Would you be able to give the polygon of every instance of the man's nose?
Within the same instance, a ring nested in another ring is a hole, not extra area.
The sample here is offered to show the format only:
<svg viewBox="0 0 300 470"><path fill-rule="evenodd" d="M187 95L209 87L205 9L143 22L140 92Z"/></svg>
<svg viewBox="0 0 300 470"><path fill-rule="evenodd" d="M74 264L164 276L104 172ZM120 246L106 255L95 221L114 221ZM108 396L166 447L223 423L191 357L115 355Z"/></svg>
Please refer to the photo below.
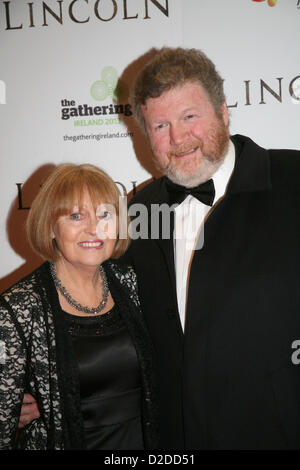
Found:
<svg viewBox="0 0 300 470"><path fill-rule="evenodd" d="M182 144L185 140L188 134L187 130L183 124L179 123L175 123L170 126L170 140L171 144L177 146Z"/></svg>

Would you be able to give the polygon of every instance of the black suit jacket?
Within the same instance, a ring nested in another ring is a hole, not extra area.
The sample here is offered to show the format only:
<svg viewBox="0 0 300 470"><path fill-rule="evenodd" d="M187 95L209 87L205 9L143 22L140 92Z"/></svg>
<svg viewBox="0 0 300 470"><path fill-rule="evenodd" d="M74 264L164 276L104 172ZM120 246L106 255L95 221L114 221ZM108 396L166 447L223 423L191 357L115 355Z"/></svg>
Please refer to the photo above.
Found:
<svg viewBox="0 0 300 470"><path fill-rule="evenodd" d="M300 152L289 150L265 150L246 137L239 135L232 137L236 150L235 168L225 196L213 209L205 224L203 249L195 251L190 273L185 332L183 335L178 312L175 283L173 239L135 239L123 258L134 266L138 277L140 299L157 355L161 438L160 447L166 449L271 449L300 448L300 366L292 363L292 343L300 338L299 239L299 194ZM168 203L165 176L149 185L136 195L132 203L144 203L150 211L150 205Z"/></svg>

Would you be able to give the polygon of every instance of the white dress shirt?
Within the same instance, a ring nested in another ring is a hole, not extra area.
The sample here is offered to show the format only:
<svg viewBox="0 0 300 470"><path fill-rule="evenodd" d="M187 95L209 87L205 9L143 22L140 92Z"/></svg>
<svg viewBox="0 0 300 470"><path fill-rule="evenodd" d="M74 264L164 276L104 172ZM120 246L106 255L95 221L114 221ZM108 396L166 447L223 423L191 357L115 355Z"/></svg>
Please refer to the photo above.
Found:
<svg viewBox="0 0 300 470"><path fill-rule="evenodd" d="M194 197L190 195L175 209L174 228L173 237L175 262L176 286L178 307L183 332L185 325L186 307L190 268L194 251L202 248L204 241L204 223L208 215L216 204L225 194L228 183L233 171L235 162L235 149L233 143L230 141L227 153L222 164L212 177L215 188L215 196L212 208L204 204Z"/></svg>

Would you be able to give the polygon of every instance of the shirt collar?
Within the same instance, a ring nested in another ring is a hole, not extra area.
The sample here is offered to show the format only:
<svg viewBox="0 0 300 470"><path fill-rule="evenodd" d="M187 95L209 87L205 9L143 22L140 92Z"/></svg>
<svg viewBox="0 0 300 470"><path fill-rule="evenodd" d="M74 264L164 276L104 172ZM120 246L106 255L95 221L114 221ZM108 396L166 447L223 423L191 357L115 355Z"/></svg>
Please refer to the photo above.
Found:
<svg viewBox="0 0 300 470"><path fill-rule="evenodd" d="M234 169L235 163L235 147L232 141L229 140L228 150L221 165L212 177L214 183L215 189L215 196L214 200L213 205L221 198L223 197L225 193L232 174ZM183 209L183 206L191 205L202 205L202 203L197 199L190 195L174 210L178 213Z"/></svg>
<svg viewBox="0 0 300 470"><path fill-rule="evenodd" d="M235 149L234 145L230 139L227 152L221 165L212 177L214 182L215 190L215 194L214 205L225 193L235 165Z"/></svg>

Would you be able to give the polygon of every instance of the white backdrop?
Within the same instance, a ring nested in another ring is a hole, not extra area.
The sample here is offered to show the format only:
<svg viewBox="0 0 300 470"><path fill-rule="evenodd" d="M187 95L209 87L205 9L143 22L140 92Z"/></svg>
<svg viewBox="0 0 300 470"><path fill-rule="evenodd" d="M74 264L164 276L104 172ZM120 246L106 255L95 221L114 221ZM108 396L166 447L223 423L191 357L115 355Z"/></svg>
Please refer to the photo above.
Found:
<svg viewBox="0 0 300 470"><path fill-rule="evenodd" d="M128 193L156 174L152 166L148 147L128 112L128 91L137 72L151 54L151 49L166 45L202 48L216 64L225 81L225 89L231 116L231 133L245 133L265 147L300 148L300 67L299 54L300 32L300 0L277 0L272 8L269 1L236 0L61 0L13 0L0 2L0 192L1 239L0 292L41 263L27 246L23 228L30 204L40 185L54 165L63 162L94 163L106 170ZM119 84L121 108L115 109L114 91L117 80Z"/></svg>

